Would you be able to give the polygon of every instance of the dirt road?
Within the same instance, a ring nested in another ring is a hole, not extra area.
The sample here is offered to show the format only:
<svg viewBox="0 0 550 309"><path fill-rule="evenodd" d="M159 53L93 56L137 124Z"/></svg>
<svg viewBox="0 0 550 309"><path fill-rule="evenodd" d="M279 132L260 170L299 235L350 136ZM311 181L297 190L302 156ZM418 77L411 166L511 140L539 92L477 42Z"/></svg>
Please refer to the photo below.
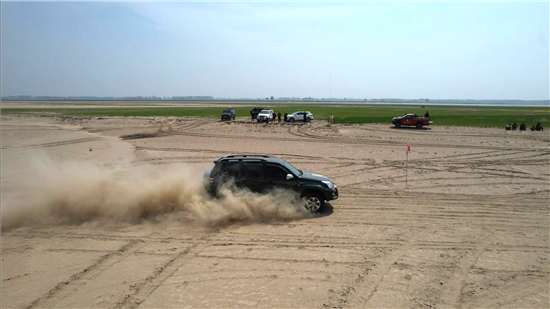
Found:
<svg viewBox="0 0 550 309"><path fill-rule="evenodd" d="M72 307L129 308L172 307L208 308L251 307L284 308L473 308L548 308L550 284L549 257L550 135L539 132L509 132L505 130L438 126L424 130L391 128L387 125L337 125L331 128L324 123L289 125L247 123L246 119L226 123L189 118L42 118L9 116L2 118L2 308ZM295 214L297 218L282 217L265 223L265 217L244 213L269 201L247 197L245 211L229 214L188 194L197 187L157 186L151 182L118 188L120 179L135 178L135 171L144 167L152 178L162 182L165 174L186 166L186 177L200 178L215 157L241 153L279 156L301 169L328 174L339 186L340 198L331 202L324 213L314 216ZM42 178L38 172L44 165L55 167L50 178ZM406 144L411 146L408 164L408 183L405 189ZM113 181L105 183L104 169L115 170ZM168 201L162 198L167 192L176 196ZM72 189L75 182L81 185L79 190Z"/></svg>

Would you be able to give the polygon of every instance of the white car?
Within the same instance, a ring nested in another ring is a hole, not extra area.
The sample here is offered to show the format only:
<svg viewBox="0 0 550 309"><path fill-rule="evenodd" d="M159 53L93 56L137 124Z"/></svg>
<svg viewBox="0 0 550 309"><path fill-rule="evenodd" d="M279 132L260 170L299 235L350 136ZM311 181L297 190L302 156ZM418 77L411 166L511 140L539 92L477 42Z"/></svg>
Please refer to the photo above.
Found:
<svg viewBox="0 0 550 309"><path fill-rule="evenodd" d="M274 121L275 114L273 110L262 110L257 116L257 122Z"/></svg>
<svg viewBox="0 0 550 309"><path fill-rule="evenodd" d="M306 118L306 122L312 121L314 118L311 112L307 111L297 111L299 112L295 112L287 116L287 121L289 122L302 121L303 123L304 119L304 114Z"/></svg>

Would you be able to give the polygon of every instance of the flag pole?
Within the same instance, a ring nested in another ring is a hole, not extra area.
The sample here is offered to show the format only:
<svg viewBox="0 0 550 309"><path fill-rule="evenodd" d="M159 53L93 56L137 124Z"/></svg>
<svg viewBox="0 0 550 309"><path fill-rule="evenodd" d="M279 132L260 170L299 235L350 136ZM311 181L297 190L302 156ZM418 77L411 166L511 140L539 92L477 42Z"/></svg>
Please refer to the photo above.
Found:
<svg viewBox="0 0 550 309"><path fill-rule="evenodd" d="M410 149L410 145L407 145L406 158L406 190L408 187L408 152L409 154L411 147Z"/></svg>

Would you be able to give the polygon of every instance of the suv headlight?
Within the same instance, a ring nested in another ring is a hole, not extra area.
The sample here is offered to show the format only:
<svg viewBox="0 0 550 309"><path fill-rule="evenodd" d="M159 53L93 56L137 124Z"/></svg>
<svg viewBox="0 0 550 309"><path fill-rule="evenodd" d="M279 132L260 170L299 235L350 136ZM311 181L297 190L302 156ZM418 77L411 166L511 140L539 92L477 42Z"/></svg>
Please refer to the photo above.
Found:
<svg viewBox="0 0 550 309"><path fill-rule="evenodd" d="M325 184L326 184L329 189L333 189L334 188L334 184L330 181L321 181Z"/></svg>

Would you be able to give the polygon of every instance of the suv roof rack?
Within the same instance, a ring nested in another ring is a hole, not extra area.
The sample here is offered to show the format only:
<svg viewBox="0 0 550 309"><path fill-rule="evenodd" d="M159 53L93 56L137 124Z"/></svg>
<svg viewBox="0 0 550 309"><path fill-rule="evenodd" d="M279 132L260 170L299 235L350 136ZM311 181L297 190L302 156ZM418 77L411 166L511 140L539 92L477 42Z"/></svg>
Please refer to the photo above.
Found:
<svg viewBox="0 0 550 309"><path fill-rule="evenodd" d="M263 155L228 155L230 156L226 156L225 158L229 158L242 157L256 157L269 158L269 156Z"/></svg>

